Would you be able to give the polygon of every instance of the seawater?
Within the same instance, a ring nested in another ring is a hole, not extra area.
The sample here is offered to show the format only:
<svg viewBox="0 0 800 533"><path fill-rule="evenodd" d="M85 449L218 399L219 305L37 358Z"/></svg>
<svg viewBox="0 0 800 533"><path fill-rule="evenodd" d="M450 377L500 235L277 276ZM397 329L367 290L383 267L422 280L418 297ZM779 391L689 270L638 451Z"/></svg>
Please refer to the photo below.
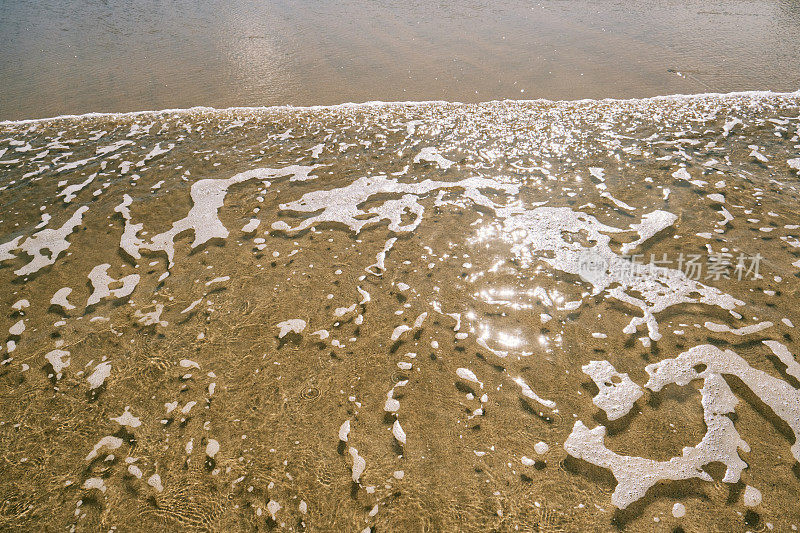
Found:
<svg viewBox="0 0 800 533"><path fill-rule="evenodd" d="M195 109L114 115L90 115L0 124L0 396L0 523L9 530L101 530L472 531L698 531L791 530L799 525L796 433L800 430L800 367L795 359L800 235L796 212L800 171L800 94L736 93L630 100L393 103L310 108Z"/></svg>

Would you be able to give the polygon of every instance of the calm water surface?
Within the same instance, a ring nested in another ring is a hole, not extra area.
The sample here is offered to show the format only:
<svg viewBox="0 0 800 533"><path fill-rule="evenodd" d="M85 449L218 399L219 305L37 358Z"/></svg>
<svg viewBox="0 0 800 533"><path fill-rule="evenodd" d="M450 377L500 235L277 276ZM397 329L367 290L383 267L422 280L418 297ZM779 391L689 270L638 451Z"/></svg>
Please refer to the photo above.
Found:
<svg viewBox="0 0 800 533"><path fill-rule="evenodd" d="M16 119L98 111L123 111L208 105L217 107L238 106L334 104L349 101L442 99L468 102L507 98L543 98L562 99L653 96L658 94L761 89L791 91L800 85L800 3L791 1L605 1L487 2L482 0L437 2L337 1L200 1L0 0L0 119Z"/></svg>

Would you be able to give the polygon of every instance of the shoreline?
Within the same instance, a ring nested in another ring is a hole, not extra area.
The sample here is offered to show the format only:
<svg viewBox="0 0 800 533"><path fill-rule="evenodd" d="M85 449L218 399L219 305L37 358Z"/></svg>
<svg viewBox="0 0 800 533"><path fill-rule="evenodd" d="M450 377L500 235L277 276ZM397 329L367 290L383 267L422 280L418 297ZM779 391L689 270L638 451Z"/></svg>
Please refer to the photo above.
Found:
<svg viewBox="0 0 800 533"><path fill-rule="evenodd" d="M490 104L507 103L523 104L540 103L563 104L608 103L616 102L621 103L654 101L689 100L708 98L747 97L800 97L800 89L792 92L775 92L767 90L740 91L725 93L707 93L662 95L640 98L617 98L562 100L552 100L543 98L514 100L510 99L494 100L473 103L439 100L405 101L381 101L351 102L329 105L303 106L282 105L270 106L237 106L225 108L218 108L207 106L195 106L187 108L174 108L159 110L151 110L120 112L94 112L82 114L67 114L50 117L14 120L0 120L0 126L9 126L42 123L63 120L99 118L118 118L168 114L186 114L194 112L256 112L279 111L313 111L356 108L385 107L411 107L429 105L449 105L460 106L473 105L477 106Z"/></svg>

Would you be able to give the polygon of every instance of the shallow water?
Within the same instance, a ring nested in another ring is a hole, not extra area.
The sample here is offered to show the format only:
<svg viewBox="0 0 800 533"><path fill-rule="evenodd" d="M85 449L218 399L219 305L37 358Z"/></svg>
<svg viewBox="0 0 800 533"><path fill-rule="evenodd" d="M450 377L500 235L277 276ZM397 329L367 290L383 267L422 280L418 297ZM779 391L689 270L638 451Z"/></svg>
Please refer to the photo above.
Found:
<svg viewBox="0 0 800 533"><path fill-rule="evenodd" d="M344 102L430 100L474 102L508 98L629 98L665 94L753 90L796 91L800 86L800 11L797 2L772 0L746 1L720 0L625 1L553 0L536 3L518 1L397 2L353 0L335 1L280 1L230 0L223 5L206 0L159 2L152 0L3 0L0 4L0 119L22 119L75 113L180 108L196 106L326 105Z"/></svg>
<svg viewBox="0 0 800 533"><path fill-rule="evenodd" d="M796 433L800 430L800 368L795 360L800 232L796 212L800 166L800 95L753 94L625 101L344 106L331 108L167 112L0 124L0 302L3 336L0 379L0 523L5 530L140 530L433 531L673 531L790 530L799 523Z"/></svg>

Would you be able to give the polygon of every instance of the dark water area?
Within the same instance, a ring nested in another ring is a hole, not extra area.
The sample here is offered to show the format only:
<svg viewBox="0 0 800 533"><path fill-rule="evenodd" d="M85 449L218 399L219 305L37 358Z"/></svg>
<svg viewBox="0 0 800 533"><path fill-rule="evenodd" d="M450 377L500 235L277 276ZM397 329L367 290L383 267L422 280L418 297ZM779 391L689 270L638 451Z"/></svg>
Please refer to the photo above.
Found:
<svg viewBox="0 0 800 533"><path fill-rule="evenodd" d="M228 2L132 0L0 0L0 119L18 119L102 111L126 111L204 106L328 105L344 102L430 100L473 102L501 99L558 99L647 97L662 94L758 90L793 91L800 86L800 4L792 1L601 1L491 2L481 1L439 2L335 1L276 1L233 0Z"/></svg>

